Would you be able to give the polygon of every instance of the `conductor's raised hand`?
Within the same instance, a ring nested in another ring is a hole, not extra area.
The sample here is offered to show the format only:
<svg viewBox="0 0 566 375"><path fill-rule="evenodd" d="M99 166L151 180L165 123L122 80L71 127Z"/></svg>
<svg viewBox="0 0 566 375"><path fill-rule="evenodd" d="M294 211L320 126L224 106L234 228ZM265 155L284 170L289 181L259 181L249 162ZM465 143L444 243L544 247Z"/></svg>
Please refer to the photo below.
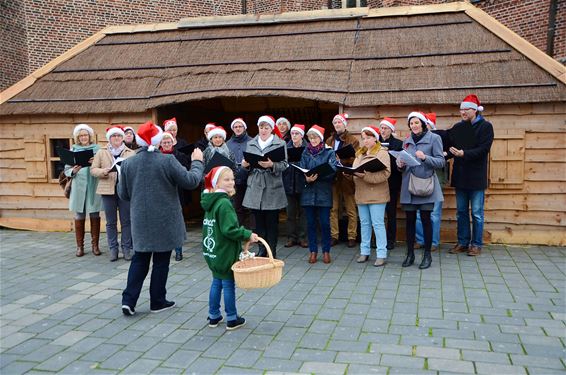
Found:
<svg viewBox="0 0 566 375"><path fill-rule="evenodd" d="M202 163L203 159L203 153L199 148L195 148L191 155L191 161L196 161L194 160L201 161Z"/></svg>
<svg viewBox="0 0 566 375"><path fill-rule="evenodd" d="M242 159L241 165L242 167L247 169L248 167L249 169L250 164L251 163L249 163L244 159Z"/></svg>

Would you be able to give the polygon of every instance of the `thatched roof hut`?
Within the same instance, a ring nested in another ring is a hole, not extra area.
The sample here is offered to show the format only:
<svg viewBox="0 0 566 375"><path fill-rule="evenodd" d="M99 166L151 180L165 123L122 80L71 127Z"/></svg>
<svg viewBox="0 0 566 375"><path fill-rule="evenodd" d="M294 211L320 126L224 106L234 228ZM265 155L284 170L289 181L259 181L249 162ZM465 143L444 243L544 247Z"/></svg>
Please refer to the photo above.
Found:
<svg viewBox="0 0 566 375"><path fill-rule="evenodd" d="M566 243L563 229L566 206L563 184L566 175L563 156L556 160L562 173L540 181L541 171L529 173L530 163L542 162L538 144L558 155L564 151L564 142L552 143L557 139L565 140L566 69L482 11L464 2L437 5L371 9L366 8L289 13L277 15L249 15L182 19L179 23L110 27L93 36L2 93L0 99L0 138L4 145L20 144L22 156L15 149L0 151L0 160L20 155L18 178L3 177L0 183L2 216L0 225L35 228L52 228L47 224L30 224L29 217L14 214L18 204L10 204L11 186L54 185L49 139L68 136L75 121L89 121L100 131L111 123L123 122L137 124L150 117L157 121L176 114L187 124L185 137L196 138L205 119L216 116L221 122L245 113L250 117L266 111L284 113L294 107L298 122L321 122L328 126L332 113L345 109L353 115L353 130L386 115L402 117L414 107L438 112L441 128L457 121L457 105L465 95L474 92L480 97L496 129L496 140L492 154L490 195L487 203L508 202L510 193L518 205L500 204L510 210L485 228L496 241L526 242L531 238L522 234L522 229L547 231L534 239L533 243ZM32 202L53 199L61 213L55 218L65 224L64 199L54 197L56 189L48 189L40 199L32 191L28 207L39 221L44 218ZM533 191L551 193L533 206L529 201ZM22 155L38 147L36 159L28 160ZM448 198L447 229L454 223ZM554 200L553 208L541 203L546 197ZM558 239L546 240L547 235L561 233ZM551 122L538 123L541 117ZM536 151L529 157L529 147ZM29 174L36 167L42 171Z"/></svg>

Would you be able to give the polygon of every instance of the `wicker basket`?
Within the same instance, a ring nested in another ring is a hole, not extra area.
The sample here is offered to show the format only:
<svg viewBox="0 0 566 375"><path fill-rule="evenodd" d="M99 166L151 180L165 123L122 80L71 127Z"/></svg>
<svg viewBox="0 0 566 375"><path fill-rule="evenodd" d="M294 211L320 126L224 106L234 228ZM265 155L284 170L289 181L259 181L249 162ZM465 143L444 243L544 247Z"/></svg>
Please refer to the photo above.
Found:
<svg viewBox="0 0 566 375"><path fill-rule="evenodd" d="M266 248L269 257L256 257L236 262L231 268L234 273L235 282L238 287L244 289L268 288L277 284L281 279L284 262L273 258L272 252L265 239L259 238L259 240ZM243 252L248 252L250 242L246 242Z"/></svg>

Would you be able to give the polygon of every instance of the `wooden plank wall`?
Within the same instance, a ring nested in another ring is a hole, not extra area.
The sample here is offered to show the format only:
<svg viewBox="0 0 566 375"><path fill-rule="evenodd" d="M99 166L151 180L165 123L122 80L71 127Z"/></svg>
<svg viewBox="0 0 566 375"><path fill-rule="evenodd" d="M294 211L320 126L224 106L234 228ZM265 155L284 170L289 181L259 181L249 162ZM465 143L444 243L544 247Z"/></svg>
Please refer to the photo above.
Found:
<svg viewBox="0 0 566 375"><path fill-rule="evenodd" d="M566 245L566 151L566 103L550 103L548 104L486 106L485 116L494 126L497 139L492 149L495 160L490 160L490 177L499 181L491 184L486 196L485 215L485 241L498 243ZM72 230L72 217L67 208L68 203L55 180L48 179L47 152L45 143L48 138L70 138L74 124L84 122L89 124L95 129L100 145L105 143L104 131L109 125L118 123L137 126L153 116L149 112L133 114L65 116L13 116L0 118L0 225L8 227L37 230ZM398 138L407 136L406 114L417 109L438 114L438 128L448 128L459 119L458 105L449 106L397 107L367 107L345 109L350 115L350 130L356 133L367 124L378 124L378 120L385 116L397 118ZM443 215L442 236L443 241L455 241L456 226L454 190L446 187ZM399 239L403 238L403 212L399 211L400 227ZM507 164L502 170L500 163Z"/></svg>
<svg viewBox="0 0 566 375"><path fill-rule="evenodd" d="M136 127L151 118L151 113L141 114L87 115L76 116L54 115L20 116L0 117L0 226L22 229L53 231L72 231L72 214L68 209L68 200L64 197L56 179L50 179L49 152L49 138L72 138L73 127L79 123L88 123L95 131L97 140L100 145L106 144L105 129L112 124L122 124Z"/></svg>
<svg viewBox="0 0 566 375"><path fill-rule="evenodd" d="M486 242L516 244L531 244L566 245L566 103L486 106L485 117L493 124L496 137L490 157L490 186L486 193L484 234ZM447 129L460 119L457 104L453 106L390 107L370 107L345 109L350 115L350 130L357 133L364 126L371 124L378 124L380 119L385 116L397 119L397 137L402 139L408 135L406 116L413 110L437 113L437 124L440 129ZM445 198L441 231L442 240L452 242L456 241L456 209L454 189L447 186L444 190ZM399 224L404 233L404 224L402 219ZM399 211L399 217L404 217L403 211ZM405 234L399 232L401 240Z"/></svg>

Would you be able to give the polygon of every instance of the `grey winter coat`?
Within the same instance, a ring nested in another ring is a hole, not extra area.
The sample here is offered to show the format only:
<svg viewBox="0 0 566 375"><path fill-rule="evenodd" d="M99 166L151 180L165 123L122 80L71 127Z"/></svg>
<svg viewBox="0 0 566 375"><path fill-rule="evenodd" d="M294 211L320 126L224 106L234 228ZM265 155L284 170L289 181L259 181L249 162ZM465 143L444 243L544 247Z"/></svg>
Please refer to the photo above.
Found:
<svg viewBox="0 0 566 375"><path fill-rule="evenodd" d="M179 163L173 155L167 155L157 151L148 153L146 146L137 151L136 155L123 161L118 186L118 195L122 200L130 201L131 213L131 225L134 250L138 252L165 252L181 246L186 238L186 231L181 207L178 196L178 186L188 190L198 187L202 177L203 169L203 163L199 161L193 161L189 171Z"/></svg>
<svg viewBox="0 0 566 375"><path fill-rule="evenodd" d="M288 167L287 156L284 161L274 163L273 167L269 169L254 168L249 171L247 182L247 187L243 202L243 206L251 209L262 210L277 210L287 206L287 199L284 188L282 174ZM287 153L285 142L274 135L272 144L261 150L258 141L258 135L247 143L246 152L262 155L280 147L285 147L285 154Z"/></svg>
<svg viewBox="0 0 566 375"><path fill-rule="evenodd" d="M437 177L435 173L435 169L442 168L445 164L445 159L443 155L443 147L441 137L429 131L428 130L415 146L412 136L407 137L403 143L403 148L416 159L415 154L420 149L426 156L424 161L418 159L422 164L414 167L403 167L402 182L400 196L400 204L420 204L433 203L437 201L444 201L443 197L442 190ZM434 189L432 195L425 197L415 196L410 193L408 189L410 175L412 173L417 177L426 178L434 175Z"/></svg>

